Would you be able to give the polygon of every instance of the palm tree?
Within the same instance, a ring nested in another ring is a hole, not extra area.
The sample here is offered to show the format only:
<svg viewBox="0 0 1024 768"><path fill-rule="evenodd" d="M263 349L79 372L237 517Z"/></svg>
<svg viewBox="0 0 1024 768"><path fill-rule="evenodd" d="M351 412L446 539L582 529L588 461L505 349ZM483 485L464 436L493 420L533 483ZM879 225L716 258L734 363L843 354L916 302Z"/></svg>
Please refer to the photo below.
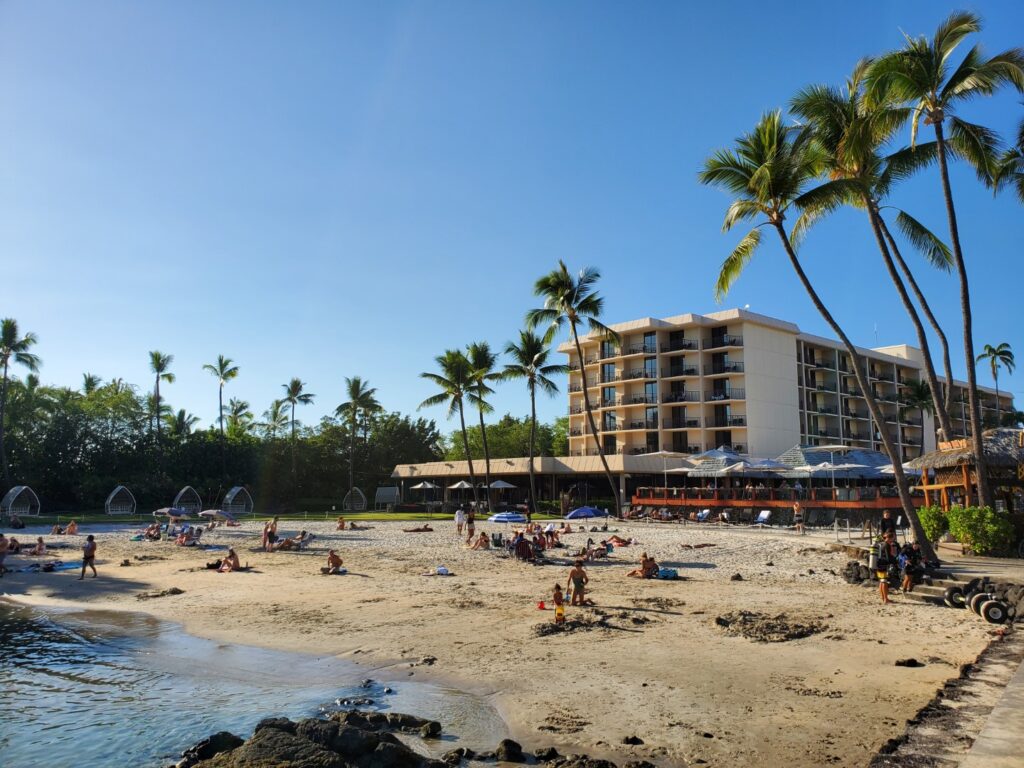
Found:
<svg viewBox="0 0 1024 768"><path fill-rule="evenodd" d="M165 414L163 418L167 424L170 434L180 440L187 436L191 433L193 427L200 421L199 417L189 413L184 409L179 409L176 413L170 414Z"/></svg>
<svg viewBox="0 0 1024 768"><path fill-rule="evenodd" d="M296 431L297 423L295 415L295 409L298 404L310 404L314 401L315 395L311 393L304 392L305 383L297 378L292 378L289 383L282 386L286 393L282 401L290 405L291 409L292 466L292 472L294 476L296 470L295 459L295 451Z"/></svg>
<svg viewBox="0 0 1024 768"><path fill-rule="evenodd" d="M1016 139L1014 146L1006 151L999 159L994 179L994 187L998 190L1009 186L1013 186L1020 201L1024 204L1024 120L1022 120L1018 128Z"/></svg>
<svg viewBox="0 0 1024 768"><path fill-rule="evenodd" d="M736 141L735 148L719 150L707 160L699 176L701 183L722 187L736 196L728 209L723 227L726 232L739 222L765 217L740 242L722 264L715 288L716 299L721 301L753 256L760 243L762 227L769 226L775 230L793 269L818 312L842 342L851 361L855 379L876 425L885 425L885 420L866 378L866 369L856 348L825 305L805 272L785 227L786 217L795 204L827 167L828 155L809 128L784 126L780 110L764 115L753 130ZM881 439L894 467L894 477L903 509L914 530L915 537L929 557L930 549L911 499L907 479L902 468L902 458L888 430L881 428Z"/></svg>
<svg viewBox="0 0 1024 768"><path fill-rule="evenodd" d="M160 438L161 411L160 402L160 382L173 383L176 376L168 370L174 359L173 355L166 355L158 351L150 351L150 369L155 374L154 401L154 412L156 416L156 424L158 443Z"/></svg>
<svg viewBox="0 0 1024 768"><path fill-rule="evenodd" d="M289 422L288 415L286 409L286 402L283 400L274 400L262 416L264 420L260 425L265 431L266 436L270 439L276 439L278 432L287 429Z"/></svg>
<svg viewBox="0 0 1024 768"><path fill-rule="evenodd" d="M83 377L82 394L89 395L95 392L102 384L102 380L99 376L89 373L83 373Z"/></svg>
<svg viewBox="0 0 1024 768"><path fill-rule="evenodd" d="M1008 343L1004 342L995 347L985 343L982 353L977 357L976 364L985 361L989 363L996 390L996 425L1001 426L999 395L998 374L1000 367L1005 367L1008 373L1012 373L1015 368L1015 361L1011 347Z"/></svg>
<svg viewBox="0 0 1024 768"><path fill-rule="evenodd" d="M954 260L959 280L961 309L972 437L980 504L992 507L992 495L985 466L980 407L976 380L972 314L967 271L961 245L948 168L948 154L968 160L983 180L990 182L994 178L997 135L983 126L970 123L955 115L957 106L979 95L990 95L1004 84L1011 84L1024 91L1024 49L1011 49L986 60L978 46L973 46L954 70L950 66L950 60L958 45L970 34L981 31L981 19L972 12L956 11L940 24L931 40L925 37L907 38L903 48L884 56L873 64L868 74L870 90L912 105L911 144L915 146L919 125L922 119L934 129L938 162ZM950 134L948 140L944 129L948 118Z"/></svg>
<svg viewBox="0 0 1024 768"><path fill-rule="evenodd" d="M33 373L37 372L41 362L38 356L29 351L37 342L37 337L30 332L21 337L16 319L6 318L0 321L0 363L3 369L2 385L0 385L0 459L2 459L5 484L11 486L9 467L6 454L5 433L5 422L9 377L9 367L12 362L22 365Z"/></svg>
<svg viewBox="0 0 1024 768"><path fill-rule="evenodd" d="M231 398L226 409L227 415L228 433L235 435L245 434L249 429L252 423L253 415L250 409L250 403L246 401L233 398Z"/></svg>
<svg viewBox="0 0 1024 768"><path fill-rule="evenodd" d="M479 495L468 438L464 413L464 401L475 404L474 385L474 370L465 354L458 350L446 350L444 354L434 358L441 373L423 372L419 376L433 382L441 391L425 399L417 408L431 407L448 403L447 417L451 418L456 412L459 416L464 449L468 465L468 469L473 490L475 507L479 510Z"/></svg>
<svg viewBox="0 0 1024 768"><path fill-rule="evenodd" d="M224 449L224 416L223 391L225 383L236 378L239 372L239 368L233 364L232 360L220 354L215 364L204 364L203 369L218 378L219 387L218 404L220 439L220 450L222 465L222 474L226 474L226 467Z"/></svg>
<svg viewBox="0 0 1024 768"><path fill-rule="evenodd" d="M868 105L862 97L863 80L869 61L863 60L857 64L844 90L819 85L801 90L792 101L792 111L811 125L818 142L826 152L827 181L803 194L794 203L804 211L794 229L799 234L822 216L843 205L851 205L865 211L888 274L915 329L921 351L925 377L935 401L933 410L943 435L952 436L951 423L932 360L927 334L893 259L899 250L884 221L881 205L895 178L902 178L919 165L930 162L934 155L919 147L917 151L903 151L883 158L882 150L906 119L908 111L881 101ZM940 240L910 215L898 210L898 220L908 233L913 244L920 244L925 254L940 268L950 268L948 249ZM898 262L917 290L920 302L925 300L901 255ZM947 366L947 380L952 381L951 369Z"/></svg>
<svg viewBox="0 0 1024 768"><path fill-rule="evenodd" d="M559 260L558 268L536 280L534 294L544 298L543 308L530 310L526 316L527 329L532 330L543 324L550 325L546 337L551 338L556 330L567 323L578 357L584 382L586 381L586 365L578 335L578 326L585 322L592 333L618 343L619 335L598 320L603 308L603 300L594 289L601 273L595 268L582 268L575 278L569 272L563 261ZM622 512L619 490L609 468L603 447L600 442L587 387L583 386L583 393L585 410L597 451L613 495L616 517Z"/></svg>
<svg viewBox="0 0 1024 768"><path fill-rule="evenodd" d="M493 371L497 361L497 355L492 352L487 342L475 342L467 346L467 356L473 371L473 385L471 389L475 397L479 418L485 465L485 481L488 510L493 509L490 471L490 461L484 414L493 412L492 406L486 401L486 397L494 393L487 383L501 379L501 373Z"/></svg>
<svg viewBox="0 0 1024 768"><path fill-rule="evenodd" d="M502 375L503 379L522 379L526 381L531 403L531 425L529 447L530 498L533 512L537 512L537 502L534 461L537 419L536 414L536 393L538 388L550 396L555 396L559 387L548 377L568 373L569 367L563 364L548 364L550 349L548 340L529 330L522 330L520 334L519 344L510 341L505 348L505 352L513 361L505 365Z"/></svg>
<svg viewBox="0 0 1024 768"><path fill-rule="evenodd" d="M348 425L350 444L349 478L350 492L354 490L354 466L355 446L358 426L361 418L366 419L370 413L379 411L381 407L375 396L376 389L368 386L368 382L364 382L359 375L351 378L345 378L348 400L337 407L335 412L337 416L345 419Z"/></svg>

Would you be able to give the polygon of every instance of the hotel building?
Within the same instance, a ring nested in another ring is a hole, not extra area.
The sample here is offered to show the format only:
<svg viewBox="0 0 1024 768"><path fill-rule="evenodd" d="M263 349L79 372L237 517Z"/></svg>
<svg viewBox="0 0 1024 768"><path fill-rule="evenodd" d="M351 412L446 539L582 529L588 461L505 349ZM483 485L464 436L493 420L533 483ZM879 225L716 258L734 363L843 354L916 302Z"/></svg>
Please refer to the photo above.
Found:
<svg viewBox="0 0 1024 768"><path fill-rule="evenodd" d="M569 443L571 457L597 455L584 408L583 387L588 389L603 452L607 455L640 455L664 450L691 453L727 446L740 453L773 458L794 445L842 445L884 451L881 434L884 429L899 446L904 462L936 447L936 423L929 413L908 406L904 398L908 385L923 378L921 350L905 345L858 350L885 421L879 424L872 419L854 376L851 359L839 342L801 332L795 324L744 310L732 309L705 315L685 314L662 319L645 318L609 326L619 335L619 343L590 334L581 338L586 377L572 342L563 343L558 350L567 354L570 371L568 387ZM969 421L965 382L954 381L951 438L967 436ZM996 391L981 387L982 417L996 415ZM1012 394L999 393L1000 411L1013 409Z"/></svg>

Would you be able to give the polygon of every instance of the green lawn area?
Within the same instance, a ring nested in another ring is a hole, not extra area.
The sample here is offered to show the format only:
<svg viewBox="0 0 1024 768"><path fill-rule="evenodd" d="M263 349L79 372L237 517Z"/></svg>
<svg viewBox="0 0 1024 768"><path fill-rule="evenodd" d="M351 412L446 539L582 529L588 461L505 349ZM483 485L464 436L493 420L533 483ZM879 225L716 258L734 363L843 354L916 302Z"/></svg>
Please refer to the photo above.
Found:
<svg viewBox="0 0 1024 768"><path fill-rule="evenodd" d="M118 523L147 524L153 521L152 515L108 515L99 510L80 514L45 515L22 518L26 525L33 526L45 525L50 526L56 523L66 524L69 520L74 519L80 524L103 524ZM428 514L424 513L368 511L360 513L342 513L347 521L408 521L453 520L453 514L449 513ZM337 519L338 512L298 512L276 515L282 520L307 520L320 521ZM240 518L244 521L265 521L273 516L258 513L254 516ZM556 515L541 514L533 516L535 521L562 519ZM486 522L486 516L477 516L477 523Z"/></svg>

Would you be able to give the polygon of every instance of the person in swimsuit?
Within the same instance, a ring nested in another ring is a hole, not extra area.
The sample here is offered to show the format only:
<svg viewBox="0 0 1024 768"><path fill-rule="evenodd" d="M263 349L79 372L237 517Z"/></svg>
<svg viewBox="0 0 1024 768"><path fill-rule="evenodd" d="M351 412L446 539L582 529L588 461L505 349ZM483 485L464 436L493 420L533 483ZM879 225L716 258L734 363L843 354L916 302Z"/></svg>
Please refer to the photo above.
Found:
<svg viewBox="0 0 1024 768"><path fill-rule="evenodd" d="M554 586L554 588L552 600L555 606L555 624L565 624L564 596L561 585L557 582Z"/></svg>
<svg viewBox="0 0 1024 768"><path fill-rule="evenodd" d="M567 582L567 588L572 587L571 605L575 606L584 604L585 596L585 587L588 583L589 579L585 570L583 560L577 559L574 563L574 567L569 571Z"/></svg>
<svg viewBox="0 0 1024 768"><path fill-rule="evenodd" d="M40 535L37 539L36 544L30 553L34 556L44 556L46 553L46 546L44 540Z"/></svg>
<svg viewBox="0 0 1024 768"><path fill-rule="evenodd" d="M794 528L798 533L804 535L803 512L799 500L795 500L792 507L793 511Z"/></svg>
<svg viewBox="0 0 1024 768"><path fill-rule="evenodd" d="M66 528L64 532L67 535L78 535L78 525L75 520L71 520Z"/></svg>
<svg viewBox="0 0 1024 768"><path fill-rule="evenodd" d="M425 524L421 526L408 529L403 529L403 532L411 533L418 532L433 532L433 529L429 525Z"/></svg>
<svg viewBox="0 0 1024 768"><path fill-rule="evenodd" d="M890 571L897 568L898 557L901 551L895 540L895 533L887 530L883 535L883 540L878 544L877 557L876 576L879 581L879 590L883 605L891 602L889 598L889 577Z"/></svg>
<svg viewBox="0 0 1024 768"><path fill-rule="evenodd" d="M342 565L342 560L332 548L328 553L327 562L327 566L320 569L322 574L329 575L336 575L340 573Z"/></svg>
<svg viewBox="0 0 1024 768"><path fill-rule="evenodd" d="M4 566L4 561L9 549L9 542L1 532L0 535L0 578L6 570Z"/></svg>
<svg viewBox="0 0 1024 768"><path fill-rule="evenodd" d="M78 580L84 579L87 567L91 568L95 579L98 575L95 566L95 559L97 548L94 537L91 533L87 538L86 542L83 547L83 561L81 574Z"/></svg>
<svg viewBox="0 0 1024 768"><path fill-rule="evenodd" d="M467 513L466 518L467 542L471 542L475 534L475 510L471 507Z"/></svg>
<svg viewBox="0 0 1024 768"><path fill-rule="evenodd" d="M336 530L340 531L345 530L345 520L343 516L339 516L337 519L337 523Z"/></svg>
<svg viewBox="0 0 1024 768"><path fill-rule="evenodd" d="M263 535L263 548L267 551L273 551L275 547L274 546L278 538L277 534L278 526L278 518L274 517L272 520L265 524Z"/></svg>
<svg viewBox="0 0 1024 768"><path fill-rule="evenodd" d="M490 547L490 541L485 531L481 531L476 541L469 547L474 550L489 549Z"/></svg>
<svg viewBox="0 0 1024 768"><path fill-rule="evenodd" d="M227 556L223 559L218 572L225 573L240 570L240 562L236 552L233 548L229 548Z"/></svg>

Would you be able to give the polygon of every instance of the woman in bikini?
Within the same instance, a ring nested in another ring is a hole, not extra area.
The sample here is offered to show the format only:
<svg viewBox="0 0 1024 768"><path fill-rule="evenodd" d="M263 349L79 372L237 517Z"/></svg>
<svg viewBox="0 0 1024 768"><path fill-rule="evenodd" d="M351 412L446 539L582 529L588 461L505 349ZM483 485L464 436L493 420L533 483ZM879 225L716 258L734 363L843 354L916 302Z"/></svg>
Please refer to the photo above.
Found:
<svg viewBox="0 0 1024 768"><path fill-rule="evenodd" d="M240 562L237 554L233 548L229 548L227 555L223 560L218 570L222 573L227 573L241 569Z"/></svg>

